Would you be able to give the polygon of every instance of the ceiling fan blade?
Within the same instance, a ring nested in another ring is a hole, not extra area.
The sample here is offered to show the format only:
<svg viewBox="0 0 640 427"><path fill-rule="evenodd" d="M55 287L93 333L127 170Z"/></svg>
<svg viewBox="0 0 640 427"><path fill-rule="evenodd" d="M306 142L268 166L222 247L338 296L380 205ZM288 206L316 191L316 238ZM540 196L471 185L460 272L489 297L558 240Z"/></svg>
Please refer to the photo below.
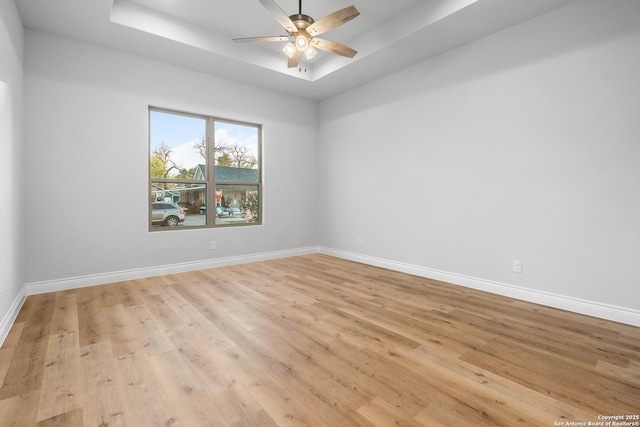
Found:
<svg viewBox="0 0 640 427"><path fill-rule="evenodd" d="M237 43L248 42L272 42L287 41L289 40L289 36L268 36L264 37L256 37L240 38L236 38L232 40Z"/></svg>
<svg viewBox="0 0 640 427"><path fill-rule="evenodd" d="M311 36L314 36L322 34L338 27L348 22L356 17L360 14L355 6L349 6L324 17L308 27L306 30Z"/></svg>
<svg viewBox="0 0 640 427"><path fill-rule="evenodd" d="M274 0L259 0L260 2L274 17L289 33L294 33L298 31L297 27L294 24L291 20L281 8L276 4Z"/></svg>
<svg viewBox="0 0 640 427"><path fill-rule="evenodd" d="M303 52L299 50L296 50L295 54L288 60L288 68L293 68L298 66L302 58L303 54Z"/></svg>
<svg viewBox="0 0 640 427"><path fill-rule="evenodd" d="M331 41L317 38L313 38L310 44L315 47L321 50L334 54L351 58L357 54L357 51L349 47L336 42Z"/></svg>

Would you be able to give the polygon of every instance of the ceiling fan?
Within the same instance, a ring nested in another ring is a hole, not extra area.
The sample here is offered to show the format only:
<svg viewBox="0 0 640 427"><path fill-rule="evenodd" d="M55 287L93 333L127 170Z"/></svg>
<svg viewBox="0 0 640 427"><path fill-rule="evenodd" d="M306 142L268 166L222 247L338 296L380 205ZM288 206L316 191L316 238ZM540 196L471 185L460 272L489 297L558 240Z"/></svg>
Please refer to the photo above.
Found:
<svg viewBox="0 0 640 427"><path fill-rule="evenodd" d="M282 50L288 57L288 68L297 67L304 54L308 60L312 58L317 54L315 48L334 54L351 58L356 55L357 51L345 45L315 37L319 35L334 29L357 17L360 13L353 5L332 13L317 21L311 17L302 13L302 0L299 0L299 13L289 16L272 0L258 0L287 31L288 35L278 36L240 38L233 39L234 42L270 42L289 41Z"/></svg>

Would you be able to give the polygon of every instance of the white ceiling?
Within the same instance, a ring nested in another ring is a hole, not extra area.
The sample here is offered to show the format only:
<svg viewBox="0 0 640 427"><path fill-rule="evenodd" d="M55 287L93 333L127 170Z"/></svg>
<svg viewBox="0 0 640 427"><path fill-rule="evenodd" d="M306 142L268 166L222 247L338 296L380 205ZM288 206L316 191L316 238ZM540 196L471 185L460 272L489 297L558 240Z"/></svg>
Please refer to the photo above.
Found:
<svg viewBox="0 0 640 427"><path fill-rule="evenodd" d="M270 43L233 43L232 38L278 35L287 35L285 31L258 0L16 0L25 27L88 42L142 56L316 100L321 100L461 45L560 7L575 0L303 0L303 12L317 20L335 11L354 4L360 12L360 16L321 37L345 44L357 50L358 54L351 59L320 52L312 61L303 60L299 68L287 69L287 57L280 50L286 42ZM275 0L288 15L298 12L298 0Z"/></svg>

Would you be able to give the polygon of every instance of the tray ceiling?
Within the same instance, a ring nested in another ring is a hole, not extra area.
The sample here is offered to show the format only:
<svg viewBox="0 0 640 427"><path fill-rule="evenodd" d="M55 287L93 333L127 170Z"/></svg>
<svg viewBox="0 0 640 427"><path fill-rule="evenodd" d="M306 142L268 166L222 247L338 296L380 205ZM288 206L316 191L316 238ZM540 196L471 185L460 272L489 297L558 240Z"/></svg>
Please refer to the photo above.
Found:
<svg viewBox="0 0 640 427"><path fill-rule="evenodd" d="M258 0L16 0L25 27L79 40L165 62L317 100L323 99L411 65L443 52L565 5L572 0L303 0L303 12L317 20L337 10L353 4L361 12L359 17L322 36L357 49L359 53L351 59L320 52L311 60L304 59L299 67L288 69L286 56L280 51L284 43L233 43L233 38L287 34ZM298 0L275 0L287 14L298 13Z"/></svg>

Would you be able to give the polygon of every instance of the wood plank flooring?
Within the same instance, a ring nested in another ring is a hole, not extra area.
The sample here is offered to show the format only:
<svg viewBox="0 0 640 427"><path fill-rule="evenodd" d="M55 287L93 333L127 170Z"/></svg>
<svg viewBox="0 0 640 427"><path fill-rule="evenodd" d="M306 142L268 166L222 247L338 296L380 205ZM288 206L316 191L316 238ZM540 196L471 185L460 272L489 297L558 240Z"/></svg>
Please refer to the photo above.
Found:
<svg viewBox="0 0 640 427"><path fill-rule="evenodd" d="M0 352L0 426L190 426L555 426L602 421L599 416L624 415L639 426L640 404L640 328L601 320L322 255L312 255L125 282L28 297Z"/></svg>

